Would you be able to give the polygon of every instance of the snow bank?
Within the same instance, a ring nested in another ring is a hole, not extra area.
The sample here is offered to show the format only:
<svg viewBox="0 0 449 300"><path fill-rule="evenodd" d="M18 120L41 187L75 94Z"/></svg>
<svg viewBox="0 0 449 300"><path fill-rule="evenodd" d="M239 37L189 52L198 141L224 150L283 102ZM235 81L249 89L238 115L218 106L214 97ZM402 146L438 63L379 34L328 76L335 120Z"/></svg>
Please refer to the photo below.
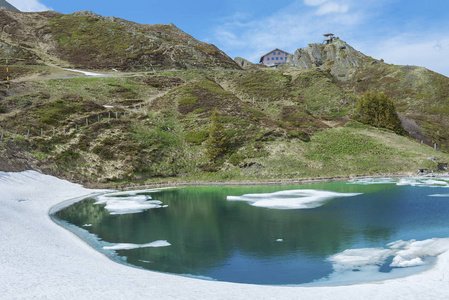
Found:
<svg viewBox="0 0 449 300"><path fill-rule="evenodd" d="M85 71L78 70L72 69L65 69L63 70L74 72L81 73L85 75L85 76L94 77L106 77L111 75L96 73Z"/></svg>
<svg viewBox="0 0 449 300"><path fill-rule="evenodd" d="M251 206L275 209L308 209L318 207L322 205L327 201L334 198L343 197L349 197L359 195L359 193L340 193L334 192L306 189L302 190L290 190L271 193L251 194L247 194L240 196L227 196L227 201L242 201L249 202Z"/></svg>
<svg viewBox="0 0 449 300"><path fill-rule="evenodd" d="M165 240L160 240L145 244L139 244L123 243L117 244L113 246L104 246L103 249L110 250L127 250L140 248L153 247L164 247L171 246L171 244Z"/></svg>
<svg viewBox="0 0 449 300"><path fill-rule="evenodd" d="M449 277L446 272L449 267L449 252L444 252L437 257L435 265L430 270L410 276L376 283L368 283L346 286L306 287L284 286L265 286L208 281L149 271L127 266L114 262L82 241L75 235L54 223L48 215L50 209L64 201L72 202L102 191L88 190L79 185L31 171L16 173L0 173L0 290L2 299L146 299L150 297L156 299L348 299L446 299L449 292ZM431 255L445 250L445 241L432 241L408 242L397 253L422 258L421 251ZM360 272L350 271L355 276L359 276ZM383 255L377 252L373 259ZM379 274L377 264L374 271ZM408 268L394 268L401 271ZM395 245L391 245L388 249L392 250ZM431 254L430 248L436 251Z"/></svg>

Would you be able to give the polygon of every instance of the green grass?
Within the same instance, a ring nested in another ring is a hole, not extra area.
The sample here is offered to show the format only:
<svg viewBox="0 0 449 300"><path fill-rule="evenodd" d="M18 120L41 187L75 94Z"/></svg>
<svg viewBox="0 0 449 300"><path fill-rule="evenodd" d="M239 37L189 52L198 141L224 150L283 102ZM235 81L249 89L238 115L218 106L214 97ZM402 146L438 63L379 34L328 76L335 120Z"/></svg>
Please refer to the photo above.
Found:
<svg viewBox="0 0 449 300"><path fill-rule="evenodd" d="M412 172L429 164L427 157L435 157L444 162L449 160L447 155L385 130L378 130L354 121L347 122L345 127L328 128L322 121L343 118L342 124L348 120L356 98L346 91L327 74L316 70L285 73L280 70L262 70L264 71L219 73L214 76L219 84L210 79L214 73L194 71L178 72L129 78L76 78L39 81L39 85L31 84L23 94L6 97L7 113L2 115L6 136L12 137L17 130L21 136L28 127L32 129L31 139L14 140L18 148L28 153L41 164L71 178L113 185L117 184L150 183L174 181L249 181L308 178L313 177L325 178L338 176L386 174ZM228 141L228 149L219 163L211 165L204 155L211 114L216 107L222 114L220 118ZM84 121L87 116L104 112L103 104L111 104L122 113L132 106L130 96L146 104L147 111L140 111L131 118L93 120L87 126ZM443 139L446 133L441 126L445 121L436 111L433 115L414 116L435 139ZM269 103L243 97L254 92L257 96L272 93ZM267 85L260 92L258 79ZM328 93L335 96L336 102L329 102ZM445 103L432 108L444 111ZM44 126L44 137L40 138L40 126ZM407 112L411 108L406 102L403 107ZM161 94L148 102L148 96ZM77 121L78 129L75 133L73 121ZM66 126L67 133L62 135L62 126ZM314 112L314 106L323 107ZM53 126L57 135L52 136ZM339 104L340 112L334 110Z"/></svg>

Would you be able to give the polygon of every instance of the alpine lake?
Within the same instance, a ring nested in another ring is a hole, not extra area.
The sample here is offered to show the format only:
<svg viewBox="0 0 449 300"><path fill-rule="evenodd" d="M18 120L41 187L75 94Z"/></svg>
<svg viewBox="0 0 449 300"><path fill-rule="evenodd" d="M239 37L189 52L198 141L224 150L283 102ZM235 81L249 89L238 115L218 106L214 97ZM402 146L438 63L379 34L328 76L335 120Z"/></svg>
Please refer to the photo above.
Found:
<svg viewBox="0 0 449 300"><path fill-rule="evenodd" d="M449 178L384 178L297 185L211 186L184 187L120 192L97 195L75 203L52 214L53 219L74 232L96 249L117 262L149 270L220 281L269 285L338 285L381 280L410 275L430 268L438 255L449 249Z"/></svg>

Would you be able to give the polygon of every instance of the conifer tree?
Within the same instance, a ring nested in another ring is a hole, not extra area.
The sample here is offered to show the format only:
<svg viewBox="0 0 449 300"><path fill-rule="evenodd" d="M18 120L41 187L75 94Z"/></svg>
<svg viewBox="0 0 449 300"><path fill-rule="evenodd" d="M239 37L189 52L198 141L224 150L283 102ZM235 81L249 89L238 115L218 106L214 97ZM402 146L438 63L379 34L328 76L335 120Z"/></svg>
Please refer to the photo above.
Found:
<svg viewBox="0 0 449 300"><path fill-rule="evenodd" d="M227 137L224 131L223 123L221 122L219 113L216 108L212 113L211 120L211 125L209 131L209 136L205 143L206 147L206 151L205 153L208 158L212 161L217 162L218 158L219 160L227 150Z"/></svg>
<svg viewBox="0 0 449 300"><path fill-rule="evenodd" d="M391 98L387 97L386 94L367 91L358 101L357 104L355 119L363 123L377 127L385 128L393 131L398 134L404 135L405 131L402 126L401 122L396 111L394 104Z"/></svg>

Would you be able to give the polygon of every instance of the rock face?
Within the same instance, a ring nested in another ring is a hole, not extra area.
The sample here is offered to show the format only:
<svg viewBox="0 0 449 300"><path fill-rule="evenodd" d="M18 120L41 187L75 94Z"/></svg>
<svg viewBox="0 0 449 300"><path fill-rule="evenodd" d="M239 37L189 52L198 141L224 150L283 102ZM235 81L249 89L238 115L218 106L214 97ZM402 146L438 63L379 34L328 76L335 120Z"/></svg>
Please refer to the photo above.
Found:
<svg viewBox="0 0 449 300"><path fill-rule="evenodd" d="M241 67L244 68L248 68L254 66L254 63L251 62L245 59L240 57L236 57L235 59L234 57L234 61Z"/></svg>
<svg viewBox="0 0 449 300"><path fill-rule="evenodd" d="M338 38L334 38L333 42L329 44L311 44L306 48L296 50L294 54L289 56L287 63L294 67L303 69L320 68L328 71L342 81L349 80L354 74L354 70L362 64L375 62L375 60L356 50L348 44Z"/></svg>
<svg viewBox="0 0 449 300"><path fill-rule="evenodd" d="M19 11L18 9L6 1L4 0L0 0L0 9L4 9L14 11Z"/></svg>

